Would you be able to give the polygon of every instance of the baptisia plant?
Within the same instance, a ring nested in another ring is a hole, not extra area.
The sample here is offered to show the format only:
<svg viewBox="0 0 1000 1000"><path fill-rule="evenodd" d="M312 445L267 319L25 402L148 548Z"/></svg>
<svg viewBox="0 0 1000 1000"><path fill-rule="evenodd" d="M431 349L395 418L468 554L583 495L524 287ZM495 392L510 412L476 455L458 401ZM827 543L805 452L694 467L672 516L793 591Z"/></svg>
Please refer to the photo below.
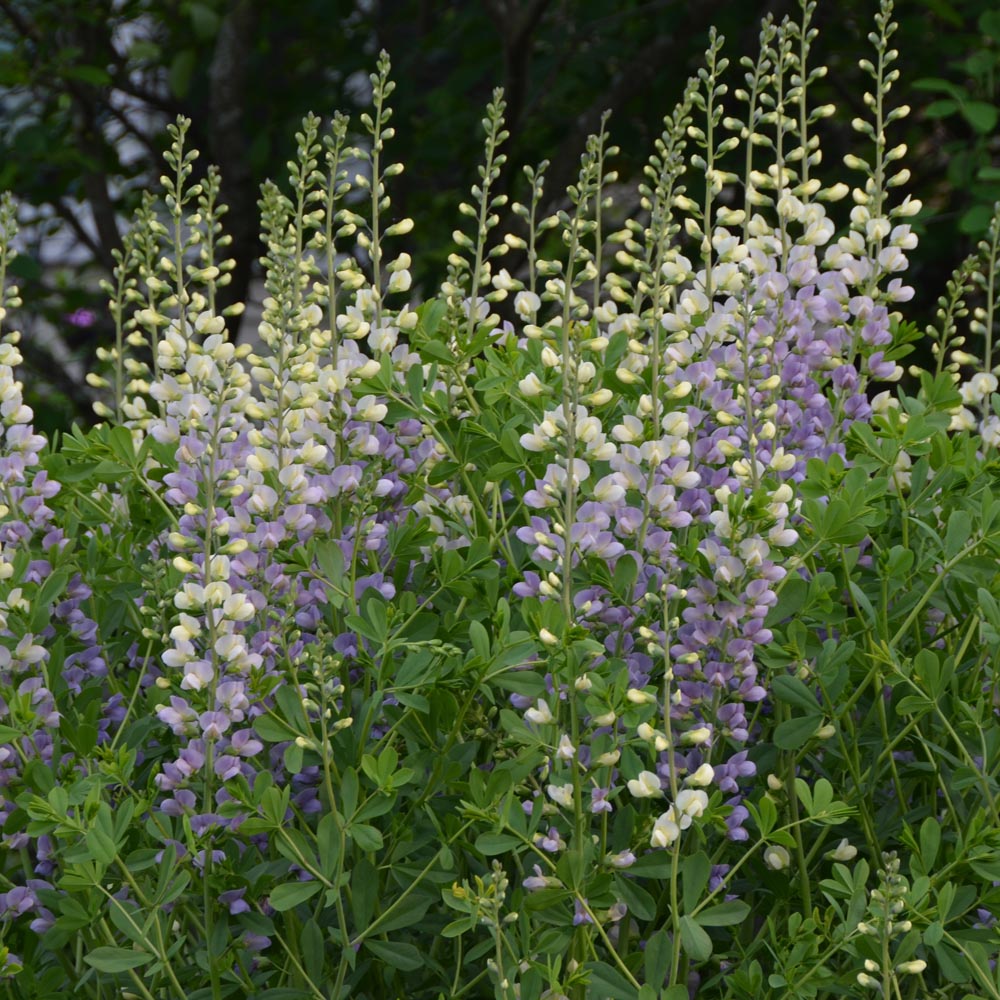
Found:
<svg viewBox="0 0 1000 1000"><path fill-rule="evenodd" d="M511 206L521 230L499 234L506 104L497 90L484 117L485 155L438 295L420 303L410 283L412 221L392 212L390 59L379 57L368 114L303 121L287 185L265 184L260 199L265 296L257 346L232 344L217 296L231 272L217 171L199 172L183 118L173 126L160 195L145 198L106 287L117 332L90 383L106 392L98 427L49 442L34 432L15 377L17 334L8 333L0 356L3 506L0 530L0 664L5 971L11 996L221 997L540 997L723 998L905 991L925 973L929 985L988 981L992 895L972 915L967 880L994 876L996 741L973 747L970 722L933 714L925 702L959 675L956 703L973 703L984 683L961 620L971 585L925 581L974 569L990 620L974 619L985 644L1000 642L993 575L972 561L993 538L986 469L965 462L992 433L962 409L988 398L997 227L984 275L986 367L955 393L949 373L926 377L920 398L889 395L912 335L897 314L918 203L903 195L905 148L891 145L894 23L886 0L874 24L868 116L853 123L869 149L847 158L856 184L824 182L818 130L834 108L815 104L813 2L802 3L800 21L764 19L758 58L742 60L736 88L718 35L656 142L638 189L640 212L609 232L615 154L604 117L566 194L546 192L546 163L526 170L528 202ZM953 789L907 759L944 741L963 786ZM8 198L0 210L0 278L13 255L15 210ZM948 289L958 319L971 265ZM907 564L905 550L919 530L926 546ZM21 303L5 284L3 314Z"/></svg>

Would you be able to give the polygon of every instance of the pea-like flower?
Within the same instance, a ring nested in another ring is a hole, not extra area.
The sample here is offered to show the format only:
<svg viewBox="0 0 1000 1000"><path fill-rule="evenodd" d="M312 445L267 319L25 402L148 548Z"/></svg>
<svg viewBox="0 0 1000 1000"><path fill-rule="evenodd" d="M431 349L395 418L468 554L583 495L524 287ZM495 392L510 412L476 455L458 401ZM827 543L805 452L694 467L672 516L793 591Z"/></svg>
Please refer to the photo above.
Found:
<svg viewBox="0 0 1000 1000"><path fill-rule="evenodd" d="M662 795L660 779L655 772L642 770L636 779L632 779L627 782L628 789L632 796L638 798L657 797Z"/></svg>

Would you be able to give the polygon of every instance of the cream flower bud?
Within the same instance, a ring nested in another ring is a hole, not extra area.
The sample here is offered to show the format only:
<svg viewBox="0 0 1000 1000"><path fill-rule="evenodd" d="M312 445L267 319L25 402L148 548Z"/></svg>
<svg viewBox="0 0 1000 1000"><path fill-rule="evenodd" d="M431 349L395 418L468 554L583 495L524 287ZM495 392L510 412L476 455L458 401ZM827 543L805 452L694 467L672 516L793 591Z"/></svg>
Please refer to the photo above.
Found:
<svg viewBox="0 0 1000 1000"><path fill-rule="evenodd" d="M712 734L711 730L706 727L700 727L682 734L682 742L694 745L701 745L710 741Z"/></svg>
<svg viewBox="0 0 1000 1000"><path fill-rule="evenodd" d="M656 698L654 695L640 689L632 688L627 691L627 697L630 702L637 705L651 704L655 704Z"/></svg>
<svg viewBox="0 0 1000 1000"><path fill-rule="evenodd" d="M764 852L764 861L767 866L773 870L781 870L788 867L791 859L788 850L784 847L780 845L770 845Z"/></svg>

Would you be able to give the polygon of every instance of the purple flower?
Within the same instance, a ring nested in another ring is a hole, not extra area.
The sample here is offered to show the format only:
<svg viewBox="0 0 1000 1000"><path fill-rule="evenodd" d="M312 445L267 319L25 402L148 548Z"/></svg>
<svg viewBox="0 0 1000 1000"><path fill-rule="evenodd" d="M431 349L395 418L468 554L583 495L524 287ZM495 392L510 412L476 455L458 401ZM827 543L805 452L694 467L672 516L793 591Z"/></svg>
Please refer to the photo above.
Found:
<svg viewBox="0 0 1000 1000"><path fill-rule="evenodd" d="M577 898L574 901L574 907L573 926L578 926L582 924L594 924L593 919L584 907L588 901Z"/></svg>
<svg viewBox="0 0 1000 1000"><path fill-rule="evenodd" d="M606 799L610 789L598 788L596 787L591 789L591 803L590 810L592 814L605 813L611 813L613 810L613 804Z"/></svg>
<svg viewBox="0 0 1000 1000"><path fill-rule="evenodd" d="M68 314L63 318L71 325L78 328L89 328L96 322L97 316L95 312L89 309L81 307Z"/></svg>
<svg viewBox="0 0 1000 1000"><path fill-rule="evenodd" d="M227 891L220 894L219 900L223 905L227 906L231 915L236 915L243 913L250 912L250 906L243 898L246 892L246 887Z"/></svg>
<svg viewBox="0 0 1000 1000"><path fill-rule="evenodd" d="M242 936L241 940L244 948L253 953L259 953L264 951L271 946L271 939L266 936L247 931Z"/></svg>

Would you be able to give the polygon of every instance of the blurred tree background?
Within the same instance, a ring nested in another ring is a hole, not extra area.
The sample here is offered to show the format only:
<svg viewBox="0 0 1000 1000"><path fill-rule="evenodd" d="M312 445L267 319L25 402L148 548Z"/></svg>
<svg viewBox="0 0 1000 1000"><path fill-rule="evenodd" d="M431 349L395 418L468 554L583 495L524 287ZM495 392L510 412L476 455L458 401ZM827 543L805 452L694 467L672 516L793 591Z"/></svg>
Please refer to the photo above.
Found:
<svg viewBox="0 0 1000 1000"><path fill-rule="evenodd" d="M394 214L417 220L410 242L417 293L430 293L443 276L452 232L481 154L480 118L494 86L503 85L508 103L509 158L502 184L513 199L528 197L521 166L551 160L546 189L554 209L574 175L587 136L610 108L612 141L620 147L616 214L636 210L635 184L661 124L701 61L711 24L726 36L732 86L738 85L740 55L755 55L761 17L800 17L797 0L488 0L158 0L0 0L0 189L11 189L22 204L23 255L16 264L25 302L23 345L38 423L48 430L93 418L82 374L112 331L97 281L109 275L113 255L142 191L160 175L166 124L181 113L193 119L191 142L203 152L197 166L219 164L236 266L230 299L252 298L259 253L256 201L262 180L283 180L302 116L311 110L327 119L338 109L356 117L368 99L368 78L380 48L393 56L395 138L390 153L407 168L390 186ZM915 109L895 134L909 145L910 192L926 205L916 224L923 238L909 274L918 294L908 313L922 327L931 322L946 279L980 238L1000 192L1000 15L993 0L912 0L897 7L901 79L892 95ZM842 177L841 157L859 143L848 122L863 111L865 81L856 64L867 52L876 0L820 0L813 22L820 30L811 61L830 66L813 97L840 109L823 131L823 178ZM514 218L497 230L521 232ZM253 336L249 319L238 336Z"/></svg>

